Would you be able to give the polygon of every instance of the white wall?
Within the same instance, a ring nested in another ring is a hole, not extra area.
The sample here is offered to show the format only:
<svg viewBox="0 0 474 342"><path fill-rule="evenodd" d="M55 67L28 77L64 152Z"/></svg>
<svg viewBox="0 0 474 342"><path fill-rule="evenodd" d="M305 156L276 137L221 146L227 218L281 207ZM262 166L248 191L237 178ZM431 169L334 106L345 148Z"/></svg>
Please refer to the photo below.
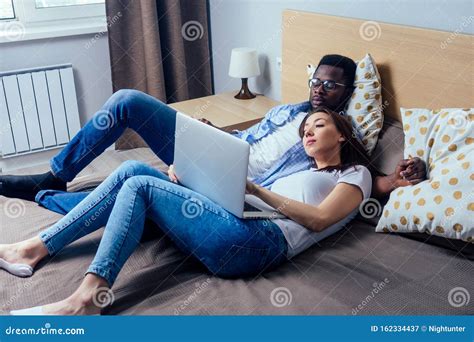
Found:
<svg viewBox="0 0 474 342"><path fill-rule="evenodd" d="M210 0L211 26L214 80L216 93L232 90L240 89L240 80L229 78L228 70L231 48L247 46L257 48L259 55L260 66L263 72L258 78L249 79L249 89L279 101L281 97L280 86L280 75L276 65L276 57L281 56L281 18L283 9L294 9L325 14L362 19L448 31L463 30L463 33L474 34L474 20L472 20L473 9L472 0L292 0Z"/></svg>
<svg viewBox="0 0 474 342"><path fill-rule="evenodd" d="M90 35L83 35L46 39L34 40L4 43L0 44L0 71L4 71L66 63L72 63L74 72L79 111L82 125L95 113L112 94L112 87L108 41L107 34ZM0 168L4 171L44 163L59 150L37 153L28 156L9 158L4 160L0 159Z"/></svg>

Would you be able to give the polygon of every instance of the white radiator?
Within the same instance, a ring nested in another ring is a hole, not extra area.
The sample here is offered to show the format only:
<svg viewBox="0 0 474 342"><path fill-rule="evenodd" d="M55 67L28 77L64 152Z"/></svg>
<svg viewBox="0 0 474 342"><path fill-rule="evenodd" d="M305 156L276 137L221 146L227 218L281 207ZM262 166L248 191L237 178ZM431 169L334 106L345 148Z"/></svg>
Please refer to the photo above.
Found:
<svg viewBox="0 0 474 342"><path fill-rule="evenodd" d="M1 158L7 158L57 148L66 145L80 129L80 123L72 65L65 64L46 67L19 70L0 73L0 142Z"/></svg>

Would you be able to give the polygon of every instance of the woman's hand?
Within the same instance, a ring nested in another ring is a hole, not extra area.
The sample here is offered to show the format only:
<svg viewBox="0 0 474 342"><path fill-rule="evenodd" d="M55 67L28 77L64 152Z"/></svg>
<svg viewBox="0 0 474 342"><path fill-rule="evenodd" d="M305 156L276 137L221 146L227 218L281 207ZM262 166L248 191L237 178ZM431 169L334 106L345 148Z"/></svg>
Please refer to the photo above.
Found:
<svg viewBox="0 0 474 342"><path fill-rule="evenodd" d="M172 182L177 183L179 183L178 179L174 171L174 167L172 163L169 167L168 172L168 176Z"/></svg>
<svg viewBox="0 0 474 342"><path fill-rule="evenodd" d="M426 179L426 169L424 161L417 157L409 159L404 159L399 162L393 175L391 176L394 178L393 181L396 187L411 185L415 185Z"/></svg>
<svg viewBox="0 0 474 342"><path fill-rule="evenodd" d="M246 186L246 194L255 194L257 190L257 185L254 183L248 180L247 179Z"/></svg>
<svg viewBox="0 0 474 342"><path fill-rule="evenodd" d="M395 188L418 184L426 179L426 166L423 160L417 157L409 159L404 159L398 162L395 170L392 174L385 176L379 176L375 177L372 189L372 195L378 198L384 197L390 194Z"/></svg>
<svg viewBox="0 0 474 342"><path fill-rule="evenodd" d="M355 185L344 183L339 183L328 195L321 203L316 206L297 201L286 197L248 181L246 182L246 192L255 195L278 212L309 229L313 231L320 232L335 223L343 219L359 206L363 199L362 191Z"/></svg>
<svg viewBox="0 0 474 342"><path fill-rule="evenodd" d="M411 185L415 185L425 180L426 178L426 166L423 160L417 157L406 160L406 167L401 172L404 178L409 181Z"/></svg>

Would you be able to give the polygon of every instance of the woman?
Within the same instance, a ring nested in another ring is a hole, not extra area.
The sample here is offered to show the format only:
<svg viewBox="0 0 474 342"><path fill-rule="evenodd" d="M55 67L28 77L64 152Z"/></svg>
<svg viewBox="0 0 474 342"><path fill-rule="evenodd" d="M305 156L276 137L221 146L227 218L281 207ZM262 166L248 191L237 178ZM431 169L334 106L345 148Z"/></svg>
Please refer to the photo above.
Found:
<svg viewBox="0 0 474 342"><path fill-rule="evenodd" d="M248 181L246 190L285 215L288 219L262 220L243 220L236 217L205 197L178 184L171 167L168 177L145 164L133 161L126 162L112 174L84 200L53 226L36 237L12 245L0 245L0 266L19 276L29 276L38 262L48 255L53 255L72 242L106 225L105 230L95 257L78 289L69 297L62 301L40 307L16 311L11 314L50 314L69 315L100 314L100 308L94 304L99 289L112 287L117 276L126 261L136 248L143 233L145 218L150 218L166 233L183 252L194 255L215 275L229 278L255 275L278 266L286 260L306 249L315 242L339 229L357 214L357 210L362 201L370 196L372 180L366 167L368 160L363 147L353 135L351 124L342 116L321 106L307 115L300 125L300 133L307 155L313 159L316 167L278 180L273 185L271 191Z"/></svg>

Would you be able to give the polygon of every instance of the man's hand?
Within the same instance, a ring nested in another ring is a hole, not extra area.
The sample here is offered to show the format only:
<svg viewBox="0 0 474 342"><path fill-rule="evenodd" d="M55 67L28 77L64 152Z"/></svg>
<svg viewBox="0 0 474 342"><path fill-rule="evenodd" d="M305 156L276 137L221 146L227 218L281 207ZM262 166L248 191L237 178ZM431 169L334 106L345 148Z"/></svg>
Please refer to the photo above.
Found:
<svg viewBox="0 0 474 342"><path fill-rule="evenodd" d="M227 133L232 133L233 130L230 128L221 128L213 124L208 120L204 118L199 118L201 119L196 119L210 126L220 130Z"/></svg>
<svg viewBox="0 0 474 342"><path fill-rule="evenodd" d="M424 161L417 157L409 159L404 159L399 162L393 175L393 180L396 187L411 185L415 185L425 180L426 176L426 167Z"/></svg>
<svg viewBox="0 0 474 342"><path fill-rule="evenodd" d="M387 176L379 176L375 178L373 185L373 195L376 197L383 197L387 195L396 188L421 183L426 177L426 167L424 161L417 157L416 158L404 159L399 162L394 172Z"/></svg>
<svg viewBox="0 0 474 342"><path fill-rule="evenodd" d="M208 120L204 118L201 118L197 120L199 120L199 121L204 123L212 127L219 128L214 125Z"/></svg>

